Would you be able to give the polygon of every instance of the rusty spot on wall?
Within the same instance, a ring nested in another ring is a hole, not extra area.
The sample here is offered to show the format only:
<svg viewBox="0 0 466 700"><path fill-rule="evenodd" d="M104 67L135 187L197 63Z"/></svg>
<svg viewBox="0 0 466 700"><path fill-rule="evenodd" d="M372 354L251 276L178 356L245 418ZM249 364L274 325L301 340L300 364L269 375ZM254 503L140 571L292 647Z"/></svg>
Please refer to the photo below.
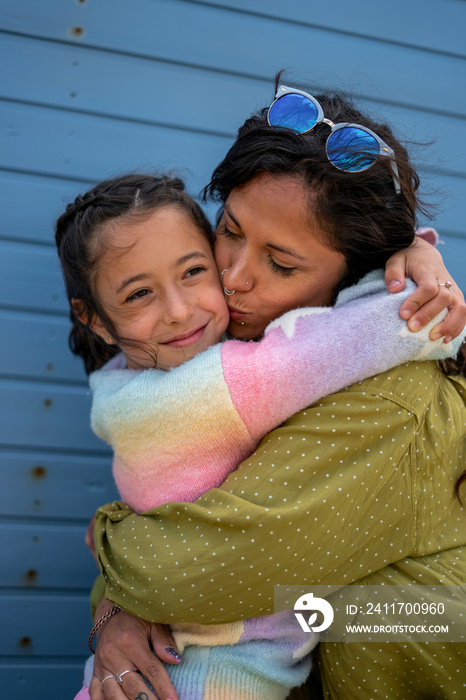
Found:
<svg viewBox="0 0 466 700"><path fill-rule="evenodd" d="M26 572L26 573L24 577L24 581L25 585L31 585L35 583L38 577L38 573L35 569L31 569Z"/></svg>
<svg viewBox="0 0 466 700"><path fill-rule="evenodd" d="M51 407L53 403L52 399L48 398L46 398L43 403L43 404L45 408L49 408Z"/></svg>
<svg viewBox="0 0 466 700"><path fill-rule="evenodd" d="M47 363L46 366L46 370L49 371L53 371L54 367L52 363Z"/></svg>
<svg viewBox="0 0 466 700"><path fill-rule="evenodd" d="M70 30L70 34L74 37L78 38L83 36L84 34L84 28L80 26L72 26Z"/></svg>
<svg viewBox="0 0 466 700"><path fill-rule="evenodd" d="M19 645L24 648L28 648L31 647L32 643L32 639L30 637L24 636L26 637L22 637L19 642Z"/></svg>
<svg viewBox="0 0 466 700"><path fill-rule="evenodd" d="M40 465L37 465L31 469L31 473L34 478L39 479L43 478L47 476L47 470L44 466Z"/></svg>

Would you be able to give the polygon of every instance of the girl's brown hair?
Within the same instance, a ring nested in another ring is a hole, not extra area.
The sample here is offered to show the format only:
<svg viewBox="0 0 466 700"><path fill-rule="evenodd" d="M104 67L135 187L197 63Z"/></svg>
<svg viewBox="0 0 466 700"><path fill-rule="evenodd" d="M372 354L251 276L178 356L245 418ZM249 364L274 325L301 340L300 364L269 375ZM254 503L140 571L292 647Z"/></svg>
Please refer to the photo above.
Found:
<svg viewBox="0 0 466 700"><path fill-rule="evenodd" d="M102 306L95 289L95 278L100 256L108 242L102 234L104 228L108 223L124 217L128 219L147 216L157 209L167 206L174 206L185 212L211 242L213 237L210 225L203 211L193 198L184 191L184 184L180 179L167 176L158 177L142 174L131 174L102 182L69 204L57 221L55 238L62 269L66 292L70 305L70 317L73 325L69 337L69 344L72 352L82 357L87 374L98 369L120 351L116 345L109 345L90 329L89 325L94 317L98 316L111 337L121 341L116 328ZM132 342L128 339L124 339L127 344Z"/></svg>

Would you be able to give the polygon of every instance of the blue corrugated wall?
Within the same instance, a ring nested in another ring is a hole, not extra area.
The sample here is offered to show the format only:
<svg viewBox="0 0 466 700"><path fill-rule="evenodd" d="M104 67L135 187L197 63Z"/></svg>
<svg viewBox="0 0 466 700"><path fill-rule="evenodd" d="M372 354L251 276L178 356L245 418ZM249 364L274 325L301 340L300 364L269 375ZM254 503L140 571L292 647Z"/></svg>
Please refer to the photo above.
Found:
<svg viewBox="0 0 466 700"><path fill-rule="evenodd" d="M0 696L5 700L71 698L79 686L90 621L87 598L96 569L82 541L87 523L97 506L114 498L107 451L88 429L89 398L81 365L68 351L66 307L53 244L53 223L66 201L99 179L139 168L175 168L188 180L190 191L196 194L230 144L236 129L248 113L271 100L273 76L278 69L289 68L289 80L348 90L368 109L386 116L404 137L434 144L415 151L428 199L441 205L435 220L445 244L441 250L456 281L466 290L466 3L459 0L393 0L387 4L366 0L314 2L307 0L203 0L3 0L0 10L1 73L0 102L0 528L2 559L0 579Z"/></svg>

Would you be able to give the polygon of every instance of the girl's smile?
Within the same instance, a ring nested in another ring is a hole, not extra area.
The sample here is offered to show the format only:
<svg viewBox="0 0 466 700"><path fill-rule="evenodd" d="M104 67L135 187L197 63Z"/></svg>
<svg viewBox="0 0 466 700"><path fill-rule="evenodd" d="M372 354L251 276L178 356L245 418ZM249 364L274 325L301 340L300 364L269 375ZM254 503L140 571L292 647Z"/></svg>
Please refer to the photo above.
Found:
<svg viewBox="0 0 466 700"><path fill-rule="evenodd" d="M101 304L116 328L118 337L110 339L125 353L128 367L133 369L155 367L166 369L177 366L219 341L230 321L210 243L205 235L186 213L171 205L157 210L146 217L113 223L103 232L104 250L99 261L95 283ZM104 338L108 335L98 318L92 325L93 330Z"/></svg>
<svg viewBox="0 0 466 700"><path fill-rule="evenodd" d="M199 341L207 327L208 326L204 326L194 331L189 331L177 337L163 343L163 344L167 346L178 347L186 347L190 345Z"/></svg>

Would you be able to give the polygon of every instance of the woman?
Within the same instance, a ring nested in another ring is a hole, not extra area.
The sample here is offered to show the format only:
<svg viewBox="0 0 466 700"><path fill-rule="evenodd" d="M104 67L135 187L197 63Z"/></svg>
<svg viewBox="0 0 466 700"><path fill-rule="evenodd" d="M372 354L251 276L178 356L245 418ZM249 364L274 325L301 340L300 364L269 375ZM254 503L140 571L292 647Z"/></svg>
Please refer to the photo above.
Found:
<svg viewBox="0 0 466 700"><path fill-rule="evenodd" d="M100 508L95 527L96 549L106 583L106 596L129 612L151 621L221 623L273 612L274 584L422 583L460 583L466 581L466 522L454 490L465 464L464 427L465 380L444 375L437 363L409 364L339 392L291 418L261 442L255 454L235 471L220 488L210 491L193 504L167 504L138 517L121 503ZM320 98L326 120L305 134L270 126L264 113L247 121L224 161L216 170L208 190L226 204L217 232L216 257L229 298L231 335L245 339L259 337L268 322L292 307L333 303L338 294L413 240L417 179L404 151L387 128L372 122L339 98ZM426 683L436 697L460 696L460 680L449 688L465 662L456 650L404 641L403 645L320 645L320 667L325 694L331 698L417 697ZM92 698L151 697L137 674L123 672L139 667L150 680L161 697L174 697L147 639L164 661L173 642L167 632L121 613L103 623L99 635ZM351 163L340 170L325 154L330 122L356 123L378 135L394 156L378 157L373 167L355 173ZM465 305L460 292L448 288L446 275L436 299L427 304L427 314L451 294L452 318L431 332L443 334L445 323L453 322L448 335L456 334ZM107 675L122 674L122 690L112 683L99 684ZM421 288L407 305L409 313L425 295ZM396 260L388 278L404 281ZM98 608L97 618L110 606L104 600ZM141 569L141 559L156 563ZM251 546L257 555L251 565ZM403 662L407 671L397 673Z"/></svg>

